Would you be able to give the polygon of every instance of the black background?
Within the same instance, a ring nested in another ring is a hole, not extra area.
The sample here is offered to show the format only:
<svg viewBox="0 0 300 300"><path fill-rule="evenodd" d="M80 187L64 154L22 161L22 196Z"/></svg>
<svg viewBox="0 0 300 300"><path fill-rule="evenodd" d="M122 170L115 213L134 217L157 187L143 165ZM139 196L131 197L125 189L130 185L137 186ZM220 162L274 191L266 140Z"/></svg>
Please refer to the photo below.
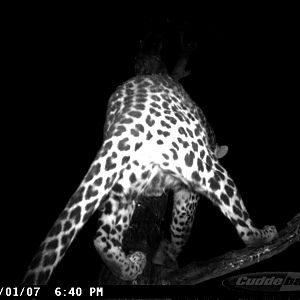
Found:
<svg viewBox="0 0 300 300"><path fill-rule="evenodd" d="M107 101L117 86L134 75L134 58L138 51L139 41L150 21L169 19L176 22L187 21L192 29L191 35L199 44L189 66L193 72L181 82L192 98L203 110L216 133L218 142L229 146L229 152L221 163L229 171L236 183L252 218L258 227L273 223L279 230L299 211L298 136L298 91L299 79L297 19L293 15L293 8L285 10L279 7L275 10L256 8L228 8L218 7L193 13L193 7L182 13L144 13L142 8L138 11L121 9L109 10L102 7L26 7L12 7L3 11L5 18L3 22L4 75L2 132L3 165L4 178L1 215L2 227L1 257L2 263L0 274L5 284L17 284L23 276L27 266L44 237L87 171L102 142L102 132ZM207 200L199 203L196 219L191 238L181 257L181 263L197 260L204 260L243 246L230 222ZM51 284L91 284L97 281L98 266L102 263L93 246L93 237L96 230L96 221L93 217L82 231L51 278ZM244 270L246 272L271 271L299 271L299 247L293 246L282 254ZM199 285L199 291L221 289L219 279ZM167 64L173 64L172 43L165 45L170 54L164 54Z"/></svg>

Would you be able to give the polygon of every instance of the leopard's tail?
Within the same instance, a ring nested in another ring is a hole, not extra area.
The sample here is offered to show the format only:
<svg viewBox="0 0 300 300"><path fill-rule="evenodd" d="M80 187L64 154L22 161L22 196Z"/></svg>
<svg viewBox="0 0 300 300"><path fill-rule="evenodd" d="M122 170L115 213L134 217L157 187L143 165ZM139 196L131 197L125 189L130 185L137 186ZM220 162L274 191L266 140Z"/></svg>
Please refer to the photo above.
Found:
<svg viewBox="0 0 300 300"><path fill-rule="evenodd" d="M31 285L42 285L47 283L53 271L63 257L65 253L80 230L87 221L100 206L104 199L106 199L115 183L125 167L124 161L119 161L117 157L106 155L111 153L107 150L110 142L106 142L97 155L89 170L76 191L72 196L47 235L45 239L40 246L38 251L29 266L22 284Z"/></svg>

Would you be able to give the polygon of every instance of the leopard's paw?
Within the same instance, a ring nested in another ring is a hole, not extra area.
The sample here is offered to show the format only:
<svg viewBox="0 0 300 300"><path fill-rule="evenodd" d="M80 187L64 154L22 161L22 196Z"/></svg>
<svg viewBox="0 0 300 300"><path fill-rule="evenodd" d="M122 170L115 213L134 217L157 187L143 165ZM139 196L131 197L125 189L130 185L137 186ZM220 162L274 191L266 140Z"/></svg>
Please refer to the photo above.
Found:
<svg viewBox="0 0 300 300"><path fill-rule="evenodd" d="M277 237L277 230L275 226L271 226L267 225L262 229L256 229L251 235L247 235L249 236L245 242L248 247L258 247L269 243Z"/></svg>
<svg viewBox="0 0 300 300"><path fill-rule="evenodd" d="M121 274L120 273L120 278L127 281L131 281L136 279L143 271L146 265L146 258L145 254L139 251L138 251L128 255L127 258L126 262L123 264Z"/></svg>
<svg viewBox="0 0 300 300"><path fill-rule="evenodd" d="M139 251L137 251L128 255L128 259L138 266L141 270L141 272L142 274L142 270L145 268L146 264L146 256L143 252Z"/></svg>
<svg viewBox="0 0 300 300"><path fill-rule="evenodd" d="M265 242L268 243L275 239L278 235L278 233L276 227L272 225L271 226L267 225L265 226L264 226L263 230Z"/></svg>

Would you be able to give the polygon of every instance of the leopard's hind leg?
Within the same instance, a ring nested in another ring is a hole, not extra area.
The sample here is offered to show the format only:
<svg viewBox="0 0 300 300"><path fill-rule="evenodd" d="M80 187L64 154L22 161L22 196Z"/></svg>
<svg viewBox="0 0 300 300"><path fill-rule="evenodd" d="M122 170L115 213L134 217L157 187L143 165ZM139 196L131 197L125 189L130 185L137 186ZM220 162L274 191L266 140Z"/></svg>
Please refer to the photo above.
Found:
<svg viewBox="0 0 300 300"><path fill-rule="evenodd" d="M172 222L170 228L171 241L166 240L168 239L163 239L160 244L156 254L152 260L152 262L156 264L167 265L170 263L170 267L182 250L188 239L190 235L194 219L194 217L198 201L199 195L183 186L182 187L174 191L174 199L172 215Z"/></svg>
<svg viewBox="0 0 300 300"><path fill-rule="evenodd" d="M250 218L246 208L235 184L233 180L224 168L213 157L209 156L201 159L199 158L187 167L181 168L175 164L171 166L166 172L170 173L196 194L202 194L211 200L232 223L235 227L239 235L246 245L251 246L258 246L272 241L277 235L277 229L273 226L266 226L262 229L256 228ZM172 228L173 233L172 250L175 256L180 252L181 248L180 244L184 244L189 233L190 221L193 218L181 218L180 224L177 220L179 213L173 214ZM187 208L194 200L187 201L175 201L175 211L189 211L190 216L194 215L194 209L188 210ZM180 192L182 198L184 199L188 192L184 193ZM183 234L178 234L179 231Z"/></svg>
<svg viewBox="0 0 300 300"><path fill-rule="evenodd" d="M256 228L250 218L246 208L234 182L225 169L215 160L209 167L208 172L201 172L199 176L192 176L193 181L192 183L195 188L195 190L207 196L221 211L232 223L235 227L239 235L246 245L251 246L256 246L267 243L274 239L278 235L275 226L266 226L262 229Z"/></svg>

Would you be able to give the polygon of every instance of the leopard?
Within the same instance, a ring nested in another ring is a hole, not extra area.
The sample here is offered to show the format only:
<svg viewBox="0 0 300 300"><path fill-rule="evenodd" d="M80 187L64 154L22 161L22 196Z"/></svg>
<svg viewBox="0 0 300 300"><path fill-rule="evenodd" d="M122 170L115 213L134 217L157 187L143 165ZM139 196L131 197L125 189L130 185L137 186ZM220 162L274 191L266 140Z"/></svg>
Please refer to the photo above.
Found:
<svg viewBox="0 0 300 300"><path fill-rule="evenodd" d="M158 251L159 255L158 264L163 264L168 260L176 260L190 236L196 209L199 199L208 198L234 226L239 236L247 246L254 247L270 243L277 235L276 226L265 225L261 230L256 227L251 219L233 179L220 163L218 159L226 154L228 149L216 144L213 132L200 108L191 98L180 83L167 74L139 74L120 85L110 97L108 102L103 133L103 142L95 158L83 179L43 241L28 268L23 284L46 285L51 275L82 228L95 212L99 212L98 223L94 243L95 248L102 260L114 275L125 281L134 281L143 271L147 262L146 255L141 251L125 253L123 249L123 237L131 222L140 195L148 197L160 196L167 191L172 191L173 198L172 219L170 226L170 237L161 242Z"/></svg>

